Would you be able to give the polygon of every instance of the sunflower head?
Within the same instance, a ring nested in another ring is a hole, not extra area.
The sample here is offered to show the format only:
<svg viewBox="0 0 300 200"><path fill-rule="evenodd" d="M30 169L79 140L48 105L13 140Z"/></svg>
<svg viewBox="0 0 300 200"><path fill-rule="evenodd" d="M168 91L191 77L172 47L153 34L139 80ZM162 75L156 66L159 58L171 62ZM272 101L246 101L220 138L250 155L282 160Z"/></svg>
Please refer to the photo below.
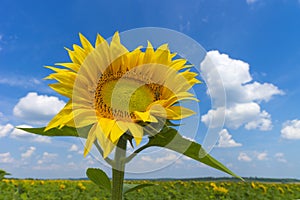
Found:
<svg viewBox="0 0 300 200"><path fill-rule="evenodd" d="M144 133L155 134L144 127L150 124L161 124L167 120L179 120L192 115L193 111L183 107L179 103L183 100L197 100L194 95L188 92L193 85L200 82L196 77L198 73L190 72L190 66L185 59L175 59L175 53L171 53L166 44L154 49L149 41L145 49L138 47L132 51L127 50L121 43L118 32L116 32L113 37L110 44L98 34L94 47L84 36L80 34L81 46L77 45L73 45L73 50L67 49L71 60L69 63L57 63L58 67L47 67L55 71L46 78L48 79L54 79L58 82L50 85L51 88L70 99L63 109L51 120L46 129L47 130L56 127L70 126L79 128L91 125L87 138L84 155L88 153L93 143L98 140L104 153L104 157L108 156L115 146L120 138L124 134L128 134L134 138L137 146L141 141Z"/></svg>

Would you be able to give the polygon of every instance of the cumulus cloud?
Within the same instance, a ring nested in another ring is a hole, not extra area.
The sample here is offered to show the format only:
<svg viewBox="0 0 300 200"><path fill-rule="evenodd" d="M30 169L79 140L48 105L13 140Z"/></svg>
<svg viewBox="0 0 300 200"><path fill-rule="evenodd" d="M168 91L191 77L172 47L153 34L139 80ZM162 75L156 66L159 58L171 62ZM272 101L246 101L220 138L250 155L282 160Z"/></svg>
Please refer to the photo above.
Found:
<svg viewBox="0 0 300 200"><path fill-rule="evenodd" d="M212 99L214 107L201 117L201 121L213 128L221 123L211 124L213 118L215 122L221 122L224 118L225 113L225 120L224 122L226 127L236 129L242 126L247 129L258 129L264 131L270 130L272 127L271 115L266 111L261 109L260 102L268 102L275 95L280 95L285 94L277 87L270 83L260 83L253 81L253 80L249 72L249 64L240 60L231 59L227 54L221 54L217 51L209 51L205 59L201 64L201 71L208 87L208 93ZM223 96L225 92L226 97Z"/></svg>
<svg viewBox="0 0 300 200"><path fill-rule="evenodd" d="M267 160L267 155L269 155L265 152L260 152L262 153L257 152L256 154L256 158L259 160Z"/></svg>
<svg viewBox="0 0 300 200"><path fill-rule="evenodd" d="M35 151L36 149L36 148L32 146L30 147L25 151L27 152L22 153L21 156L22 159L26 159L31 157Z"/></svg>
<svg viewBox="0 0 300 200"><path fill-rule="evenodd" d="M31 142L46 143L51 143L51 141L50 137L43 136L32 134L16 128L13 128L15 129L11 132L10 137L16 139L26 140ZM32 126L26 125L20 125L17 127L28 128L32 128Z"/></svg>
<svg viewBox="0 0 300 200"><path fill-rule="evenodd" d="M239 162L240 161L251 162L252 160L252 158L248 156L245 152L240 152L239 156L238 157Z"/></svg>
<svg viewBox="0 0 300 200"><path fill-rule="evenodd" d="M283 125L282 129L281 130L281 137L287 139L295 140L300 139L300 120L296 119L290 121L286 121Z"/></svg>
<svg viewBox="0 0 300 200"><path fill-rule="evenodd" d="M12 125L8 123L9 124L4 125L0 125L0 138L3 137L7 136L7 134L8 136L10 132L14 129L13 125Z"/></svg>
<svg viewBox="0 0 300 200"><path fill-rule="evenodd" d="M259 161L269 160L268 159L268 153L264 151L265 152L251 151L247 153L243 152L240 152L239 157L238 155L238 160L242 161L249 162L255 159Z"/></svg>
<svg viewBox="0 0 300 200"><path fill-rule="evenodd" d="M235 147L242 146L242 144L241 143L237 143L233 138L232 140L232 135L230 135L228 131L226 130L228 129L222 129L219 133L219 138L217 147L225 147L223 148L231 147Z"/></svg>
<svg viewBox="0 0 300 200"><path fill-rule="evenodd" d="M61 100L60 101L57 97L44 95L39 95L35 92L31 92L26 95L26 96L21 98L14 108L13 111L14 116L15 116L23 120L27 123L42 125L46 124L50 119L62 109L65 104L65 102Z"/></svg>
<svg viewBox="0 0 300 200"><path fill-rule="evenodd" d="M3 164L12 163L14 162L14 158L11 156L10 152L5 152L7 153L0 153L0 163L5 163Z"/></svg>
<svg viewBox="0 0 300 200"><path fill-rule="evenodd" d="M70 151L75 152L79 150L79 148L76 144L72 144L72 145L69 150Z"/></svg>

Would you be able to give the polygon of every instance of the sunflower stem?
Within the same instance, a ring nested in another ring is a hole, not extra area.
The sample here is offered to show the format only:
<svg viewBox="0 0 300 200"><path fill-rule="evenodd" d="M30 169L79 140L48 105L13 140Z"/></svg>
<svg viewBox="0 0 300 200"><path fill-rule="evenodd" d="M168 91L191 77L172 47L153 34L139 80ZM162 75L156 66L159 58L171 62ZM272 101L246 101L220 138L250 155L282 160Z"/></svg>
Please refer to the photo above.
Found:
<svg viewBox="0 0 300 200"><path fill-rule="evenodd" d="M123 198L123 183L124 179L125 163L126 154L127 140L123 137L121 137L118 142L115 154L114 160L114 164L112 170L112 200L122 200Z"/></svg>

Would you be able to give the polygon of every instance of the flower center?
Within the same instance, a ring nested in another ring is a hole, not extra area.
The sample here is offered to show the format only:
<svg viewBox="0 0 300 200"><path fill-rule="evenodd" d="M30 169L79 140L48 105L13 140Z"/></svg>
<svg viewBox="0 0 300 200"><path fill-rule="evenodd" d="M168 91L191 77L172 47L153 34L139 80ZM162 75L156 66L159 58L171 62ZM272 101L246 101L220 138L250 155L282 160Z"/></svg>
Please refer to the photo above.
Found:
<svg viewBox="0 0 300 200"><path fill-rule="evenodd" d="M146 111L149 104L156 100L155 96L151 87L148 85L134 79L124 79L120 79L108 80L104 81L100 79L98 83L97 88L95 94L95 108L101 116L113 119L117 118L126 119L135 119L134 111Z"/></svg>

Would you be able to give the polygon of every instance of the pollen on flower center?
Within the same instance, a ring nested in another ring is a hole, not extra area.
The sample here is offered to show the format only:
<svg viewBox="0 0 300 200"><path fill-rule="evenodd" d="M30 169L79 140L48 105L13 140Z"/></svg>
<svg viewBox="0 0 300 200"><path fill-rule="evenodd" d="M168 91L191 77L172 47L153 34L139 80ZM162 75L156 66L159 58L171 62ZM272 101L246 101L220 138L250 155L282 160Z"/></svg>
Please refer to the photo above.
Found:
<svg viewBox="0 0 300 200"><path fill-rule="evenodd" d="M126 119L135 119L134 111L146 111L149 104L156 100L155 95L152 88L149 84L144 84L138 80L132 79L118 79L108 80L104 81L100 79L97 86L95 94L95 108L101 116L113 119L115 118Z"/></svg>

